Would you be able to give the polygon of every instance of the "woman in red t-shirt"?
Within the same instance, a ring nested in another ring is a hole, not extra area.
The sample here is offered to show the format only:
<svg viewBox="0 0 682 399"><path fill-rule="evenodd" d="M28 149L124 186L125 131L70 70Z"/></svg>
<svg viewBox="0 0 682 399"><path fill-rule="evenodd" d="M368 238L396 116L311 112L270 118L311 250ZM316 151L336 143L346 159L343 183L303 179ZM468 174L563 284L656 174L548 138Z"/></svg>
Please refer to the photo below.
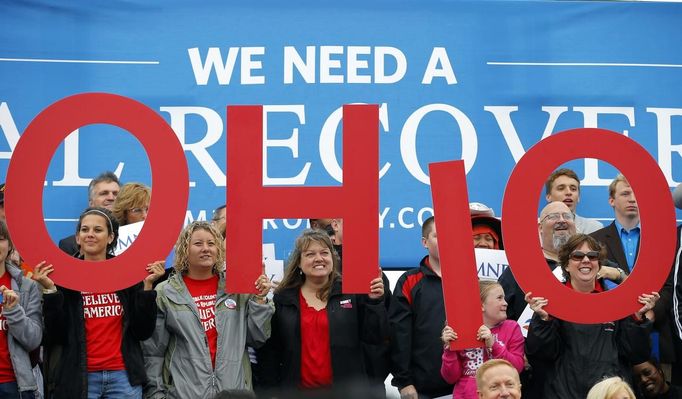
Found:
<svg viewBox="0 0 682 399"><path fill-rule="evenodd" d="M34 398L38 389L37 383L33 373L29 353L37 348L40 344L42 336L42 316L41 299L39 289L35 282L23 276L22 270L10 261L10 255L14 249L7 227L4 220L0 220L0 371L0 398Z"/></svg>
<svg viewBox="0 0 682 399"><path fill-rule="evenodd" d="M164 274L163 262L156 262L147 266L148 276L141 282L131 287L114 292L104 293L79 292L56 286L48 276L53 270L53 266L41 261L35 268L34 277L43 287L45 328L46 380L48 398L141 398L146 376L140 342L150 337L153 333L156 314L156 294L151 285ZM88 208L80 216L76 233L76 242L80 247L81 259L88 262L101 262L112 257L118 235L118 223L109 210L102 208Z"/></svg>
<svg viewBox="0 0 682 399"><path fill-rule="evenodd" d="M146 397L174 399L212 399L221 391L252 391L251 369L246 346L259 347L269 338L270 322L274 309L266 296L270 289L270 282L264 274L260 275L254 283L258 295L226 292L225 253L222 235L208 222L197 221L186 226L180 234L175 247L174 272L168 279L157 286L159 311L156 320L156 328L152 338L144 342L146 367L150 382L145 389Z"/></svg>
<svg viewBox="0 0 682 399"><path fill-rule="evenodd" d="M387 333L387 317L383 299L384 288L381 275L370 282L370 295L342 294L341 289L341 278L338 272L339 260L328 234L321 230L306 230L296 241L295 248L289 260L285 274L275 293L274 300L276 311L272 321L272 336L260 354L263 365L263 377L268 385L296 387L300 389L326 389L352 383L357 385L369 383L362 349L368 345L382 344Z"/></svg>

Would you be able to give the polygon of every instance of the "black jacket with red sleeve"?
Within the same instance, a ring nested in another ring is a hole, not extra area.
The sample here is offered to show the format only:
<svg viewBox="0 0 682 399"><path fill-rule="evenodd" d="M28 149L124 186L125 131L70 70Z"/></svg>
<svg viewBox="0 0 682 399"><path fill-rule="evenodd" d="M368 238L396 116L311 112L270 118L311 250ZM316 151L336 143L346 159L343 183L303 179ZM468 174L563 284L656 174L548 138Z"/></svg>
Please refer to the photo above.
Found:
<svg viewBox="0 0 682 399"><path fill-rule="evenodd" d="M445 312L441 278L430 269L427 256L422 259L419 268L406 271L397 282L389 310L389 322L391 329L391 352L393 380L392 384L400 389L413 384L420 395L435 397L452 394L453 387L442 379L440 372L443 346L440 340L442 330L445 325Z"/></svg>

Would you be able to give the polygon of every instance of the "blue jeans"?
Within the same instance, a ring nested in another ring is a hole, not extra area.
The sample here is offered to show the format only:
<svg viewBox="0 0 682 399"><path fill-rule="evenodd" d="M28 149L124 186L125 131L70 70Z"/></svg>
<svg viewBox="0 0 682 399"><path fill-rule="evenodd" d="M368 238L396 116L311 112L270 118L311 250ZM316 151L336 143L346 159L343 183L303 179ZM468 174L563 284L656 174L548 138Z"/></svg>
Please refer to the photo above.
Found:
<svg viewBox="0 0 682 399"><path fill-rule="evenodd" d="M35 399L35 391L29 391L19 392L18 386L16 382L9 382L7 383L0 383L0 398L6 398L29 399Z"/></svg>
<svg viewBox="0 0 682 399"><path fill-rule="evenodd" d="M131 398L142 399L142 386L131 386L128 379L125 369L120 371L106 371L92 372L88 373L88 399L124 399Z"/></svg>

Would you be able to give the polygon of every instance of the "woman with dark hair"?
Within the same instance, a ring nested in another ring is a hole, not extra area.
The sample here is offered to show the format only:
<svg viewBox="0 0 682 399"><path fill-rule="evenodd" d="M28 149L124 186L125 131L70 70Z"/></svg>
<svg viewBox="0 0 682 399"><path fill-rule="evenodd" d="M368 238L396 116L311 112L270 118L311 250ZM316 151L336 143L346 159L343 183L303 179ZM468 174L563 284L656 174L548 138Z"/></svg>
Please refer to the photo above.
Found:
<svg viewBox="0 0 682 399"><path fill-rule="evenodd" d="M224 249L221 235L210 223L197 221L190 224L182 231L175 246L174 273L156 287L159 312L156 318L156 328L152 337L144 343L146 368L150 382L145 390L145 396L149 398L212 399L221 391L252 391L252 378L247 346L260 347L270 335L270 322L274 309L266 296L270 289L270 282L265 275L259 276L255 283L258 294L233 294L225 292Z"/></svg>
<svg viewBox="0 0 682 399"><path fill-rule="evenodd" d="M32 370L32 366L29 353L40 346L42 336L42 318L41 297L38 285L33 281L23 276L22 270L10 261L10 255L14 249L5 221L0 219L0 381L0 398L35 398L38 386Z"/></svg>
<svg viewBox="0 0 682 399"><path fill-rule="evenodd" d="M532 297L532 292L527 292L525 299L534 313L530 326L526 342L526 353L553 363L555 368L546 382L545 390L547 397L563 399L586 397L589 390L594 384L606 377L619 376L631 382L630 374L631 367L648 359L650 354L649 336L652 326L653 308L660 295L655 292L639 295L638 300L643 306L631 316L617 321L598 324L581 324L564 321L553 317L544 309L549 300L541 297ZM559 261L566 280L566 286L582 293L596 293L604 291L603 281L596 278L605 257L605 249L593 238L584 234L577 234L572 236L559 252Z"/></svg>
<svg viewBox="0 0 682 399"><path fill-rule="evenodd" d="M54 267L43 262L36 266L33 278L43 286L45 325L45 366L47 397L57 399L94 398L142 398L142 386L147 382L141 345L141 341L150 337L153 332L156 313L156 293L152 287L153 283L163 275L163 263L158 262L148 265L146 269L150 274L141 282L125 289L109 293L80 292L57 286L49 277ZM80 248L79 258L87 262L103 261L112 257L118 233L118 223L109 210L102 208L87 208L80 216L76 231L76 241Z"/></svg>
<svg viewBox="0 0 682 399"><path fill-rule="evenodd" d="M330 388L352 383L368 384L368 380L362 348L364 344L381 344L387 333L387 317L383 299L383 282L378 270L376 278L370 282L370 295L342 294L341 289L341 279L338 273L338 258L328 234L320 230L306 230L297 238L294 250L289 259L285 274L274 295L276 311L272 323L272 336L261 353L263 362L263 375L270 388L279 386L303 389Z"/></svg>

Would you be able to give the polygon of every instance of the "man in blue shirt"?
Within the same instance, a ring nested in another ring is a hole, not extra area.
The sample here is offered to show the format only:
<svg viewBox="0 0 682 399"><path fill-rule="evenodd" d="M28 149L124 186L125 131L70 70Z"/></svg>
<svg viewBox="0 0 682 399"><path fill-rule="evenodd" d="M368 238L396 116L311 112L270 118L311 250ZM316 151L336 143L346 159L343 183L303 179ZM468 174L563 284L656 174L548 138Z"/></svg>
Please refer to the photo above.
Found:
<svg viewBox="0 0 682 399"><path fill-rule="evenodd" d="M620 277L608 276L611 281L604 280L609 290L615 287L625 279L635 265L639 247L641 232L639 209L635 195L628 181L623 175L619 174L609 185L609 204L614 208L615 220L605 228L596 231L590 235L606 246L608 259L618 264ZM675 354L672 342L672 329L670 317L672 302L672 274L659 291L661 296L654 309L655 319L654 329L660 333L659 345L660 361L664 367L669 367L669 364L675 362ZM667 265L645 265L639 267L670 267Z"/></svg>
<svg viewBox="0 0 682 399"><path fill-rule="evenodd" d="M609 259L619 265L625 275L629 274L635 263L639 245L640 231L640 221L639 210L634 192L628 182L623 175L619 174L609 185L609 203L614 209L615 219L610 225L591 234L596 239L606 245ZM607 288L612 289L625 278L624 274L621 279L616 279L615 283L606 279Z"/></svg>

